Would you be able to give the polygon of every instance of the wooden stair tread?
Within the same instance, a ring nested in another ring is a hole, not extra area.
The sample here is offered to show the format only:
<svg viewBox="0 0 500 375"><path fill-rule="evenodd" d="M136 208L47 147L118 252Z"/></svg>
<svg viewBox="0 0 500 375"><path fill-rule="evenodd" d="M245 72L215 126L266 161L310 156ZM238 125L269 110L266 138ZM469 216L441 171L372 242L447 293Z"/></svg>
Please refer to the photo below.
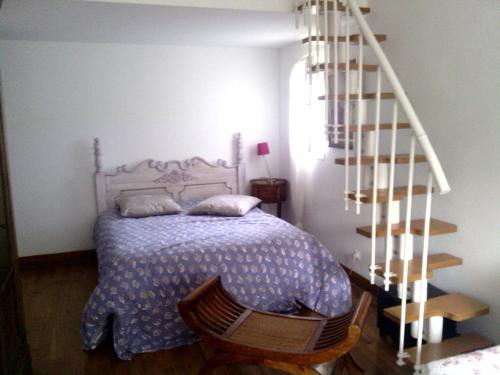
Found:
<svg viewBox="0 0 500 375"><path fill-rule="evenodd" d="M460 258L447 253L440 253L429 255L428 259L427 278L431 278L434 270L461 265L463 261ZM421 267L422 257L416 257L408 262L408 282L413 282L421 279ZM403 283L403 274L404 260L392 260L390 266L390 271L396 274L395 276L391 277L391 282L396 283ZM376 270L376 274L381 277L383 277L385 267L385 263L377 264L380 268Z"/></svg>
<svg viewBox="0 0 500 375"><path fill-rule="evenodd" d="M364 132L375 131L375 124L366 124L362 125L361 131ZM379 126L379 130L388 130L392 129L392 124L390 123L381 123ZM407 129L411 128L410 124L408 123L398 123L397 125L397 129ZM351 125L349 129L349 132L357 132L358 130L356 125ZM342 126L338 128L339 132L345 132L345 126Z"/></svg>
<svg viewBox="0 0 500 375"><path fill-rule="evenodd" d="M372 72L376 72L378 68L378 65L374 64L363 64L361 68L365 71ZM325 69L325 63L315 65L311 66L311 70L314 72L323 72ZM349 65L349 69L354 71L359 69L359 64L352 61ZM346 69L346 63L338 63L337 66L338 71L345 71ZM328 67L330 73L333 74L334 64L329 62Z"/></svg>
<svg viewBox="0 0 500 375"><path fill-rule="evenodd" d="M422 345L421 360L421 364L426 364L435 360L442 359L486 348L495 344L486 338L483 337L476 333L465 333L460 336L448 339L440 343L428 344ZM406 360L412 364L416 364L416 347L406 349L410 357Z"/></svg>
<svg viewBox="0 0 500 375"><path fill-rule="evenodd" d="M363 93L362 95L362 99L365 100L376 100L377 93ZM385 92L381 93L381 99L384 100L391 99L395 99L395 94L391 92ZM323 100L327 99L329 101L333 101L335 97L334 95L329 95L328 98L324 95L318 97L319 100ZM350 94L349 96L349 100L351 101L358 100L358 94ZM343 100L347 99L345 94L341 94L337 96L338 100Z"/></svg>
<svg viewBox="0 0 500 375"><path fill-rule="evenodd" d="M322 11L324 8L324 1L320 0L319 1L315 0L311 0L311 5L315 7L318 3ZM368 7L360 7L360 10L362 14L366 14L370 13L370 8ZM345 12L345 6L339 1L338 3L337 10L341 12ZM328 6L328 11L333 11L333 1L328 1L327 7ZM297 7L298 12L302 12L304 5L305 4L302 4Z"/></svg>
<svg viewBox="0 0 500 375"><path fill-rule="evenodd" d="M424 318L426 319L435 316L441 316L456 321L462 321L486 314L490 311L488 306L479 301L459 293L452 293L428 299L425 304ZM419 303L412 302L406 305L406 323L418 321L419 309ZM401 306L396 306L384 309L384 315L390 319L399 323L401 316Z"/></svg>
<svg viewBox="0 0 500 375"><path fill-rule="evenodd" d="M360 34L354 34L350 35L349 40L352 43L359 43L360 39ZM375 37L378 42L383 42L387 40L387 36L384 34L375 34ZM325 36L321 35L319 37L315 35L314 35L312 36L311 37L311 41L314 42L318 41L323 42L325 41ZM337 39L338 39L338 42L344 42L347 40L346 36L339 35ZM302 44L307 44L309 42L309 38L307 37L302 40ZM329 35L328 40L328 41L332 43L334 42L334 37ZM367 44L366 39L365 37L363 40L364 44Z"/></svg>
<svg viewBox="0 0 500 375"><path fill-rule="evenodd" d="M398 201L407 197L408 191L408 186L400 186L398 187L394 187L393 196L393 201ZM361 196L360 201L363 203L373 203L373 189L365 189L360 191ZM389 197L389 189L377 189L377 203L383 203L388 201ZM412 195L421 195L426 194L426 186L422 185L414 185L412 191ZM349 193L348 197L352 200L356 200L356 192L354 191Z"/></svg>
<svg viewBox="0 0 500 375"><path fill-rule="evenodd" d="M457 225L449 223L436 219L430 218L430 228L429 233L431 236L458 232L457 231ZM411 221L410 230L411 234L422 236L424 233L424 219L416 219ZM405 233L405 223L404 221L400 223L392 225L392 235L397 236ZM356 232L371 239L372 225L357 227ZM386 235L387 229L387 225L385 223L376 225L376 237L381 237Z"/></svg>
<svg viewBox="0 0 500 375"><path fill-rule="evenodd" d="M410 158L409 154L395 154L395 164L409 164ZM361 156L361 165L373 165L375 160L373 156ZM390 155L379 155L378 163L390 163ZM420 154L416 154L414 159L415 163L422 163L426 161L425 156ZM357 157L349 157L348 162L350 166L357 166ZM336 158L334 163L341 165L345 165L345 158Z"/></svg>

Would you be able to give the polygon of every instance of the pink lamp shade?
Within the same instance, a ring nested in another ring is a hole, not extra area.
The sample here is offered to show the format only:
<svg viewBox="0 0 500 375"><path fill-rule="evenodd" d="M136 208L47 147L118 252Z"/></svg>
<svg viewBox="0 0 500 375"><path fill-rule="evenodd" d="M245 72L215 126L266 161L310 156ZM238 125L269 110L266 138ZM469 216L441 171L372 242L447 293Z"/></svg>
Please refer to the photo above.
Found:
<svg viewBox="0 0 500 375"><path fill-rule="evenodd" d="M267 142L257 143L257 154L260 156L262 156L270 154L269 147Z"/></svg>

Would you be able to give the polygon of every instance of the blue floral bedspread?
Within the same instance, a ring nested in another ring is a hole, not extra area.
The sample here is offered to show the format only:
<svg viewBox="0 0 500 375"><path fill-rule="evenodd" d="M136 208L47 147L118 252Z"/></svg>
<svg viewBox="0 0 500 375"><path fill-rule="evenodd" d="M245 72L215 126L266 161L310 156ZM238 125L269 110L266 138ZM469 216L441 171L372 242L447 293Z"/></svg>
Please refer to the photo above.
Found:
<svg viewBox="0 0 500 375"><path fill-rule="evenodd" d="M348 277L329 251L312 236L286 222L255 208L244 217L189 216L185 213L137 219L122 218L117 210L108 210L98 216L94 234L97 247L99 270L99 280L84 309L81 321L81 335L85 349L94 349L106 335L107 329L112 327L115 350L121 359L130 359L133 354L171 348L192 343L198 339L183 322L177 310L177 302L213 274L221 274L224 287L243 303L260 309L277 312L291 312L297 310L293 301L298 300L313 309L327 315L335 315L347 312L351 307L351 290Z"/></svg>

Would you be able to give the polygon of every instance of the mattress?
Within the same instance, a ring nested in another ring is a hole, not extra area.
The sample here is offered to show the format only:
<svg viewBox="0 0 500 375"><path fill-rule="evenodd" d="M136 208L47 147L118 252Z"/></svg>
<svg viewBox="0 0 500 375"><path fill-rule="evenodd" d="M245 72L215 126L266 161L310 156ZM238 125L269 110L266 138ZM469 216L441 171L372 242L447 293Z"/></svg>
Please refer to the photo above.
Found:
<svg viewBox="0 0 500 375"><path fill-rule="evenodd" d="M111 330L115 349L120 359L130 359L134 354L171 348L195 342L198 338L184 323L177 310L177 302L212 275L220 274L225 288L240 302L258 309L276 312L289 313L296 310L296 300L323 314L332 316L345 313L351 309L351 289L348 277L330 251L311 235L283 221L256 208L243 217L193 216L185 213L193 202L184 202L182 214L140 218L122 218L117 210L107 210L97 217L94 231L98 260L99 274L98 283L88 300L81 317L81 335L85 349L94 349Z"/></svg>

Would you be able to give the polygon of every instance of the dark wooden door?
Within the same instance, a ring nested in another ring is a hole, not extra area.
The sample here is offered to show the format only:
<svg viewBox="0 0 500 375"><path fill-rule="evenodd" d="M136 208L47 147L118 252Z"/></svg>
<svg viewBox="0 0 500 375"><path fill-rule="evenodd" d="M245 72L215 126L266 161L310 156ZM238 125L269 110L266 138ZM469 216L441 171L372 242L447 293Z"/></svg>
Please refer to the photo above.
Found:
<svg viewBox="0 0 500 375"><path fill-rule="evenodd" d="M3 115L0 90L0 374L31 374L31 369L29 351L26 338L18 269L17 250L15 238L15 232L12 218L8 170L7 165L3 121Z"/></svg>

